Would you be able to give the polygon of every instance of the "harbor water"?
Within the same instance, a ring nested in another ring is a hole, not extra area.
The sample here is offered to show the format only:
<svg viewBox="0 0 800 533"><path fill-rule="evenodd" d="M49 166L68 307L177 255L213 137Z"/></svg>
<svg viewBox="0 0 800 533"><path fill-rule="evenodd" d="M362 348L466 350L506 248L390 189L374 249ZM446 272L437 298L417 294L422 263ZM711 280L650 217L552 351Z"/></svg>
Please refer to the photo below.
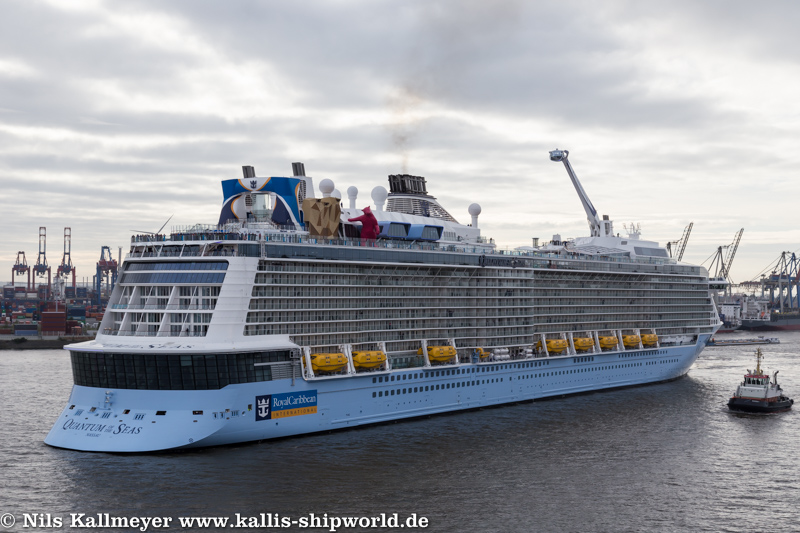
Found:
<svg viewBox="0 0 800 533"><path fill-rule="evenodd" d="M76 452L48 447L42 442L68 398L73 378L66 350L0 351L0 462L3 486L0 496L1 531L77 531L70 514L173 518L168 527L150 527L148 531L218 530L223 527L181 526L177 517L229 517L233 526L239 517L279 518L391 516L425 518L429 526L403 529L440 532L597 532L688 531L732 532L800 530L800 479L800 404L791 412L767 415L731 414L725 404L746 370L755 366L755 346L707 347L686 377L667 383L487 409L331 433L195 451L132 455ZM782 344L762 346L766 371L780 370L779 381L788 395L800 400L800 332L778 332ZM400 528L338 527L337 531L386 531ZM99 527L92 531L139 531L135 528ZM748 337L746 332L720 338ZM331 531L328 526L306 531ZM282 531L301 530L295 525Z"/></svg>

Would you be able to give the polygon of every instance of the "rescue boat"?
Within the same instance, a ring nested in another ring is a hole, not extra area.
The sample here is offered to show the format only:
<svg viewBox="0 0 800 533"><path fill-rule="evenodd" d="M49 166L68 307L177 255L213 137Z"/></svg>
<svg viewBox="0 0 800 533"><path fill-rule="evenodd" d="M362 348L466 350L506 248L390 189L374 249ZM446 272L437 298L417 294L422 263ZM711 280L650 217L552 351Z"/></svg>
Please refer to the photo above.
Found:
<svg viewBox="0 0 800 533"><path fill-rule="evenodd" d="M639 335L622 335L623 342L624 348L634 348L638 347L641 339Z"/></svg>
<svg viewBox="0 0 800 533"><path fill-rule="evenodd" d="M576 351L586 351L590 349L594 346L594 342L592 338L574 337L573 340L573 344Z"/></svg>
<svg viewBox="0 0 800 533"><path fill-rule="evenodd" d="M453 359L456 355L456 349L452 346L427 346L427 353L429 361L434 362L444 362ZM422 355L422 349L420 348L417 352L418 355Z"/></svg>
<svg viewBox="0 0 800 533"><path fill-rule="evenodd" d="M568 344L565 339L547 339L546 344L548 353L560 353L567 349ZM536 345L536 349L541 350L542 348L542 344L539 340Z"/></svg>
<svg viewBox="0 0 800 533"><path fill-rule="evenodd" d="M617 337L613 336L599 336L599 341L601 349L612 349L618 345L618 341Z"/></svg>
<svg viewBox="0 0 800 533"><path fill-rule="evenodd" d="M641 334L641 341L643 346L653 346L657 345L658 341L658 336L655 334Z"/></svg>
<svg viewBox="0 0 800 533"><path fill-rule="evenodd" d="M384 364L387 358L385 352L378 350L376 351L356 351L352 352L353 363L356 368L369 369L378 367Z"/></svg>
<svg viewBox="0 0 800 533"><path fill-rule="evenodd" d="M315 372L330 373L339 371L346 367L348 361L344 353L318 353L310 355L312 370Z"/></svg>

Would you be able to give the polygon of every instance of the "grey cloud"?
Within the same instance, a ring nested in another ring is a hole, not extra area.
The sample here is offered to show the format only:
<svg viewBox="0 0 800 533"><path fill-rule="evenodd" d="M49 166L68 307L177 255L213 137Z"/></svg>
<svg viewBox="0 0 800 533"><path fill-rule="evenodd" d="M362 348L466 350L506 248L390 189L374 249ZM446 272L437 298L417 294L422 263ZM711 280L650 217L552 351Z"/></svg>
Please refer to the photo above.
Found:
<svg viewBox="0 0 800 533"><path fill-rule="evenodd" d="M39 75L0 78L0 141L0 180L4 213L14 220L9 236L0 241L0 270L14 259L17 235L34 235L26 249L34 251L38 224L74 225L76 243L127 244L130 230L158 226L173 210L179 223L214 222L220 205L219 180L239 176L241 164L254 164L259 175L289 174L291 161L303 161L314 178L335 177L340 191L357 184L364 200L374 185L386 185L386 175L404 170L429 177L429 190L458 218L466 221L464 206L476 200L484 206L481 224L502 240L526 244L531 234L549 238L546 234L581 235L586 229L580 206L562 168L547 161L547 151L558 146L574 151L576 168L595 204L621 224L625 216L654 217L658 222L679 219L662 233L676 239L689 217L698 220L721 195L728 199L728 211L742 211L739 201L756 198L770 206L770 188L779 187L786 198L797 192L792 183L796 162L790 154L775 155L770 146L796 134L795 125L764 124L752 112L705 95L682 90L646 92L651 76L625 30L658 21L678 38L696 43L697 55L730 46L749 61L793 60L798 8L788 1L761 7L744 2L677 2L661 4L634 2L410 2L292 3L192 1L159 2L152 0L112 5L116 15L163 13L214 50L215 60L238 66L263 65L278 76L278 90L301 113L231 118L220 108L189 112L180 103L193 98L182 77L204 68L210 60L190 50L160 48L123 34L89 36L86 30L104 23L96 12L63 10L35 2L6 2L0 22L0 59L14 59L32 67ZM137 112L119 108L92 88L96 82L113 83L132 99L140 96L177 102L174 110ZM535 123L535 141L499 134L481 120ZM66 132L64 138L16 137L13 127L51 127ZM390 117L356 125L334 124L330 117L350 113ZM770 176L769 185L754 193L746 167ZM30 199L28 178L44 176L47 192ZM722 215L708 213L706 223L724 233ZM646 42L657 47L669 56L669 42ZM419 120L413 116L419 110L432 111ZM110 149L101 145L105 139L117 141ZM80 176L75 184L59 175Z"/></svg>

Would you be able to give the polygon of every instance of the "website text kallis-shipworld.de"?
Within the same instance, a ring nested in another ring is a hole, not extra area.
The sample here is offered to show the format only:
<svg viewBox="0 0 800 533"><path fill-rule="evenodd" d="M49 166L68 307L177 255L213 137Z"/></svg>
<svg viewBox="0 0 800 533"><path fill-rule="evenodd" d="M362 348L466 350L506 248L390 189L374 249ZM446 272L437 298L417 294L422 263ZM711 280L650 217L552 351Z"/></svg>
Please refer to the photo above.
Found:
<svg viewBox="0 0 800 533"><path fill-rule="evenodd" d="M274 513L260 513L256 515L245 515L237 513L232 517L133 517L115 516L109 513L70 513L66 519L49 513L23 513L22 527L42 529L61 528L67 525L71 529L102 529L112 528L119 530L131 529L143 532L165 530L172 527L204 529L234 528L249 529L283 529L288 528L311 529L320 529L331 532L353 528L386 528L423 529L428 527L429 519L414 513L402 519L398 513L381 513L375 516L339 516L313 513L295 518Z"/></svg>

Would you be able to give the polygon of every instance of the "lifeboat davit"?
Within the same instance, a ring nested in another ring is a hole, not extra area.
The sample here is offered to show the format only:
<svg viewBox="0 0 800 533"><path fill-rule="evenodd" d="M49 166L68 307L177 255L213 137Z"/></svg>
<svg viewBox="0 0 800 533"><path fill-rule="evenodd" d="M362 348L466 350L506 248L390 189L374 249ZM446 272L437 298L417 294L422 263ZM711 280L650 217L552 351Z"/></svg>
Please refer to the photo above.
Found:
<svg viewBox="0 0 800 533"><path fill-rule="evenodd" d="M657 345L658 340L658 336L655 334L642 334L641 337L641 341L644 346L653 346Z"/></svg>
<svg viewBox="0 0 800 533"><path fill-rule="evenodd" d="M488 358L491 354L487 351L482 348L476 348L475 351L475 355L478 355L480 359L484 359Z"/></svg>
<svg viewBox="0 0 800 533"><path fill-rule="evenodd" d="M321 353L310 355L313 372L329 373L336 372L346 367L347 363L347 357L342 353Z"/></svg>
<svg viewBox="0 0 800 533"><path fill-rule="evenodd" d="M623 343L626 348L633 348L638 347L641 339L639 335L623 335Z"/></svg>
<svg viewBox="0 0 800 533"><path fill-rule="evenodd" d="M456 356L456 349L452 346L427 346L427 353L429 361L434 362L443 362L452 359ZM422 349L420 348L417 352L418 355L422 355Z"/></svg>
<svg viewBox="0 0 800 533"><path fill-rule="evenodd" d="M573 338L574 347L576 351L586 351L590 349L594 346L594 341L590 338Z"/></svg>
<svg viewBox="0 0 800 533"><path fill-rule="evenodd" d="M352 357L354 365L357 368L368 369L380 366L386 362L387 358L386 354L379 350L375 351L356 351L352 352Z"/></svg>
<svg viewBox="0 0 800 533"><path fill-rule="evenodd" d="M560 353L566 350L568 344L566 340L562 339L547 339L546 344L548 353ZM541 349L543 344L539 340L536 345L536 349Z"/></svg>
<svg viewBox="0 0 800 533"><path fill-rule="evenodd" d="M611 349L617 346L618 342L617 337L613 336L599 336L599 342L602 349Z"/></svg>

